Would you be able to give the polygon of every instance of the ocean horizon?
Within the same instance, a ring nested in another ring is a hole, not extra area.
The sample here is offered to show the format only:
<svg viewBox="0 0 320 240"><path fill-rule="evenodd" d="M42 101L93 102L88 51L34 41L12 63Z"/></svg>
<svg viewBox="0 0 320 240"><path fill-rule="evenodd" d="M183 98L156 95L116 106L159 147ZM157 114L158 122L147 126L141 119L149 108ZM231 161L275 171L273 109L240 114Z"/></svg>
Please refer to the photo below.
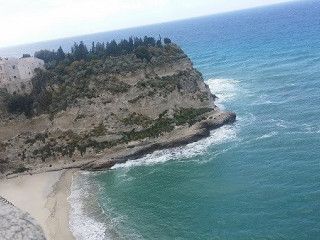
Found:
<svg viewBox="0 0 320 240"><path fill-rule="evenodd" d="M79 171L74 175L69 200L71 204L70 228L77 239L223 239L319 239L320 233L320 106L320 1L297 1L287 3L202 17L116 31L86 35L0 49L0 56L22 56L23 52L33 55L35 51L42 49L56 50L61 46L67 52L74 43L83 40L89 47L92 41L103 42L136 36L168 37L181 47L202 74L212 93L218 97L216 104L223 110L236 111L237 121L233 124L224 126L211 132L210 137L182 147L154 152L142 158L115 165L110 171L98 172Z"/></svg>

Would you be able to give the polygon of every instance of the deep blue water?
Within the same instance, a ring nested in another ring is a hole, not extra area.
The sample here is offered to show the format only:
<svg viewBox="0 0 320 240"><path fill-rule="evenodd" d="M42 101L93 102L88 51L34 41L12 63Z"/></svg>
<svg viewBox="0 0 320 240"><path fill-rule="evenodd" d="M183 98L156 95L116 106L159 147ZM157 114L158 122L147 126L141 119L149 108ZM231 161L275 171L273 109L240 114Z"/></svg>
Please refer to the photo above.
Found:
<svg viewBox="0 0 320 240"><path fill-rule="evenodd" d="M151 26L53 41L8 49L0 49L0 54L20 55L28 50L32 51L44 48L55 49L61 45L67 49L74 41L85 40L88 44L92 41L108 41L130 36L158 35L167 36L180 45L204 76L211 89L220 99L216 102L221 108L236 111L238 118L236 123L213 131L210 137L182 148L155 153L138 160L115 166L112 171L101 173L78 173L74 178L72 194L69 199L72 203L71 227L80 239L80 234L86 239L274 239L320 239L320 59L320 1L301 1L291 3Z"/></svg>

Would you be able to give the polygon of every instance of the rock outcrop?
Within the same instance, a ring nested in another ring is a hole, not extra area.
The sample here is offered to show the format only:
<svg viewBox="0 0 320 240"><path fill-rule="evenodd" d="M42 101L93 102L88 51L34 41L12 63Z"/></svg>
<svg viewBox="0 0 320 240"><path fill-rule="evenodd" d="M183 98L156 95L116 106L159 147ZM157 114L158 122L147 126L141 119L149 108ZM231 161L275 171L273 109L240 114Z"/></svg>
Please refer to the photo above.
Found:
<svg viewBox="0 0 320 240"><path fill-rule="evenodd" d="M32 83L41 85L42 93L36 93L33 104L33 116L26 117L27 113L23 114L9 113L4 107L5 98L0 96L0 174L7 175L53 170L72 167L81 167L85 169L105 169L118 162L136 158L155 150L180 146L200 139L209 135L210 130L235 121L235 113L222 113L214 103L214 97L205 83L201 73L194 68L192 62L177 45L171 44L161 48L149 47L150 61L138 59L134 54L130 54L109 58L105 60L77 61L68 66L57 65L54 69L39 72Z"/></svg>
<svg viewBox="0 0 320 240"><path fill-rule="evenodd" d="M42 229L32 217L27 213L17 208L11 204L1 197L0 198L0 239L5 240L42 240L46 239Z"/></svg>

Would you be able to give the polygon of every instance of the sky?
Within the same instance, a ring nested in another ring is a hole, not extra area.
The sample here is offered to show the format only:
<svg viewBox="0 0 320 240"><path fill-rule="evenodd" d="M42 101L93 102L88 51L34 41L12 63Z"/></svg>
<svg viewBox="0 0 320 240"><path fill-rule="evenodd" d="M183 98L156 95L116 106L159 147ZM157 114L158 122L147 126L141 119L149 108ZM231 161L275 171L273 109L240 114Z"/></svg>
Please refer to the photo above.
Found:
<svg viewBox="0 0 320 240"><path fill-rule="evenodd" d="M3 47L54 39L107 31L151 24L171 21L243 9L278 3L287 2L293 0L0 0L0 14L2 21L1 27L0 48Z"/></svg>

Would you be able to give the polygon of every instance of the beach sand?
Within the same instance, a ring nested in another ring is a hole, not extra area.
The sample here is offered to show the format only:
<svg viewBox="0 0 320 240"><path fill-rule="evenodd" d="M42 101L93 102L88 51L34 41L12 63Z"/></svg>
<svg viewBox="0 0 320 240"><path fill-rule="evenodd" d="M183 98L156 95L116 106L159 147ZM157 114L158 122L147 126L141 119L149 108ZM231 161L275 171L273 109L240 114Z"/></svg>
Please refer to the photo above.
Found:
<svg viewBox="0 0 320 240"><path fill-rule="evenodd" d="M76 170L65 170L53 172L48 172L32 175L25 175L15 178L2 180L0 183L0 196L5 198L19 208L27 212L36 219L36 220L43 229L47 239L50 240L56 240L63 239L67 240L71 239L75 239L72 234L69 228L69 217L70 205L67 199L70 194L71 189L72 177Z"/></svg>

